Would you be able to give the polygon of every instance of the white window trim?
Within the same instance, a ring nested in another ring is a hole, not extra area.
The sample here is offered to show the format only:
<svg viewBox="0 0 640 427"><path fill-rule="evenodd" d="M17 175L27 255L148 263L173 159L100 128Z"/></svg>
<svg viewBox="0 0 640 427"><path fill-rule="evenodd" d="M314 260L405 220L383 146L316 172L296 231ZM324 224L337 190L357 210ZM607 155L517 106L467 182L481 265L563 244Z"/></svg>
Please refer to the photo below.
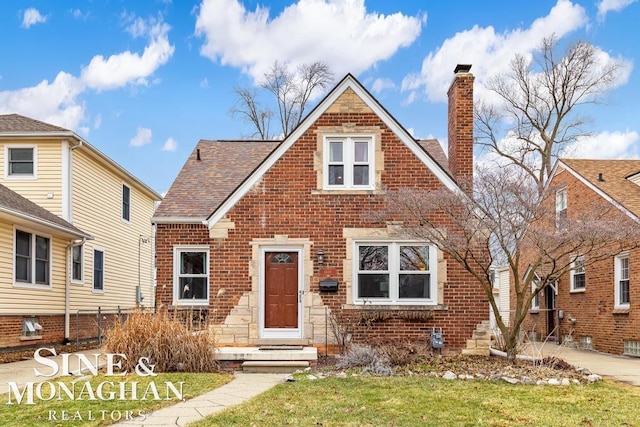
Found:
<svg viewBox="0 0 640 427"><path fill-rule="evenodd" d="M530 310L533 312L539 312L540 308L540 292L538 292L538 294L533 298L531 302L531 306ZM532 293L533 293L537 290L538 284L537 280L533 280L531 286Z"/></svg>
<svg viewBox="0 0 640 427"><path fill-rule="evenodd" d="M173 305L192 306L208 306L209 304L211 286L210 263L210 247L207 245L181 245L173 247ZM183 252L206 252L206 263L205 263L207 282L207 299L179 299L180 253Z"/></svg>
<svg viewBox="0 0 640 427"><path fill-rule="evenodd" d="M357 240L353 242L353 252L352 296L354 305L369 305L412 306L434 306L438 305L438 280L437 273L438 269L437 250L435 245L423 241L409 240ZM400 273L399 264L399 246L428 246L429 252L430 299L400 299L398 295L399 288L398 279ZM389 298L360 298L358 294L359 246L376 246L374 245L388 246L389 250L388 255L389 273Z"/></svg>
<svg viewBox="0 0 640 427"><path fill-rule="evenodd" d="M122 182L121 191L121 213L120 217L122 222L126 224L127 224L131 223L132 209L132 190L131 186L126 184L127 183ZM124 216L124 211L123 207L124 203L124 189L126 186L129 190L129 198L128 202L129 210L129 219L125 219Z"/></svg>
<svg viewBox="0 0 640 427"><path fill-rule="evenodd" d="M30 181L38 179L37 173L38 169L38 149L37 145L29 144L10 144L5 146L4 159L4 177L6 180L25 181ZM17 174L9 175L9 149L13 148L29 148L33 149L33 174Z"/></svg>
<svg viewBox="0 0 640 427"><path fill-rule="evenodd" d="M574 277L576 273L574 268L575 266L575 262L577 259L582 257L584 260L585 256L583 255L577 255L572 257L571 267L570 274L570 292L573 293L578 293L585 292L586 290L586 267L583 267L585 271L584 270L585 280L585 286L582 288L575 288L575 284Z"/></svg>
<svg viewBox="0 0 640 427"><path fill-rule="evenodd" d="M629 252L624 252L614 257L614 295L615 293L614 309L630 309L630 303L620 303L621 295L620 283L621 277L621 260L625 259L629 260ZM630 268L628 272L630 280Z"/></svg>
<svg viewBox="0 0 640 427"><path fill-rule="evenodd" d="M52 286L53 278L52 274L53 270L53 261L52 257L53 253L53 240L51 236L33 231L27 228L20 227L16 228L14 225L13 232L13 247L12 260L13 266L12 279L14 287L44 290L51 290ZM31 282L20 282L16 281L16 231L20 231L31 235L31 255ZM40 284L36 283L36 262L35 253L36 249L35 245L36 241L36 236L48 239L49 243L48 265L49 269L48 275L49 279L49 284Z"/></svg>
<svg viewBox="0 0 640 427"><path fill-rule="evenodd" d="M375 134L327 134L323 136L323 190L375 190ZM353 185L353 168L355 163L354 156L354 142L358 140L368 140L368 149L369 185ZM343 147L344 185L329 185L329 178L330 141L343 141Z"/></svg>
<svg viewBox="0 0 640 427"><path fill-rule="evenodd" d="M106 274L106 252L104 248L95 245L92 249L92 272L91 285L92 293L101 294L105 294ZM97 251L102 252L103 256L102 271L102 289L95 289L95 252Z"/></svg>
<svg viewBox="0 0 640 427"><path fill-rule="evenodd" d="M74 246L70 248L70 268L71 284L84 285L85 273L85 245L83 244L78 246ZM73 251L75 247L80 247L81 263L81 279L74 279L73 274Z"/></svg>

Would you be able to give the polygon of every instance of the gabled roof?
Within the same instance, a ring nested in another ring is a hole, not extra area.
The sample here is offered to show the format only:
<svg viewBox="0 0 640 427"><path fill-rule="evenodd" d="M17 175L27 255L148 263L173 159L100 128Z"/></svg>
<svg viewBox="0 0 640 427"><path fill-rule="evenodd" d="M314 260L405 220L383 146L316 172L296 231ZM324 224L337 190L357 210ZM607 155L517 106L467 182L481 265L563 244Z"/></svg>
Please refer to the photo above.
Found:
<svg viewBox="0 0 640 427"><path fill-rule="evenodd" d="M640 172L640 160L602 160L568 159L561 158L558 162L570 173L598 194L636 220L640 219L640 186L627 178Z"/></svg>
<svg viewBox="0 0 640 427"><path fill-rule="evenodd" d="M202 222L211 215L230 194L239 187L242 183L282 141L208 140L200 140L186 162L163 200L156 211L153 220L157 222Z"/></svg>
<svg viewBox="0 0 640 427"><path fill-rule="evenodd" d="M0 184L0 214L4 214L39 224L59 231L66 235L83 238L92 239L90 235L82 231L66 221L38 205L6 187Z"/></svg>
<svg viewBox="0 0 640 427"><path fill-rule="evenodd" d="M63 139L67 138L73 141L77 146L85 148L94 155L94 157L118 171L137 185L145 193L154 200L162 200L162 196L141 181L117 163L74 132L70 130L21 115L13 113L9 114L0 115L0 139L12 138L59 138Z"/></svg>
<svg viewBox="0 0 640 427"><path fill-rule="evenodd" d="M229 211L260 179L284 154L347 89L351 89L413 153L416 157L424 163L444 185L451 190L464 194L462 190L454 180L417 142L375 98L367 91L353 75L347 74L332 90L306 117L283 142L274 149L255 170L251 173L233 193L229 195L207 219L206 224L210 227L224 217Z"/></svg>

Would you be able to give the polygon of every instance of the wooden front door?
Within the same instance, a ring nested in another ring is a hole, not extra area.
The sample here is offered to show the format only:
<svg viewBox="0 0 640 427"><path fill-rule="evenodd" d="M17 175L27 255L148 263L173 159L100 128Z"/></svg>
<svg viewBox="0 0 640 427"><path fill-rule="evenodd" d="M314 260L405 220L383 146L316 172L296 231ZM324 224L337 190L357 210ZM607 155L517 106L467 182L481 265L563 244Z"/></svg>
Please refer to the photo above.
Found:
<svg viewBox="0 0 640 427"><path fill-rule="evenodd" d="M268 329L283 328L298 328L298 309L299 305L298 286L298 252L265 252L265 286L264 327Z"/></svg>

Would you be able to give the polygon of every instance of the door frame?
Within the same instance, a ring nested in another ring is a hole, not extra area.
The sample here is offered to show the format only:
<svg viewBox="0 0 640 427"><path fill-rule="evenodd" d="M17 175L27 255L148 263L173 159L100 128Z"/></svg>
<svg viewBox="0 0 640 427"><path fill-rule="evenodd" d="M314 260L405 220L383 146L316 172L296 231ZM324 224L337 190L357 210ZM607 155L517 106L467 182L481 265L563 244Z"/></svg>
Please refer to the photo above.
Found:
<svg viewBox="0 0 640 427"><path fill-rule="evenodd" d="M260 246L259 271L259 294L258 298L259 316L259 337L266 339L300 339L303 335L303 321L304 279L304 257L303 259L304 249L300 246ZM298 328L265 328L265 256L267 252L297 252L298 258Z"/></svg>

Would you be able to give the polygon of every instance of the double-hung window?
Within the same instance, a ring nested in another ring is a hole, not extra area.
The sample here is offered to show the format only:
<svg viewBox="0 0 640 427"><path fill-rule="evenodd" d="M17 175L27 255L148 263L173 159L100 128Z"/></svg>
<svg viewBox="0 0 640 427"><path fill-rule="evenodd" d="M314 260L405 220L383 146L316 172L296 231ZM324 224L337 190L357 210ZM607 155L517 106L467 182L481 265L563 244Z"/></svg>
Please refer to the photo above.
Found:
<svg viewBox="0 0 640 427"><path fill-rule="evenodd" d="M585 259L584 255L574 257L574 258L571 264L570 279L570 288L572 292L584 291L586 287L586 280Z"/></svg>
<svg viewBox="0 0 640 427"><path fill-rule="evenodd" d="M324 184L327 189L374 189L374 141L372 136L336 136L334 137L326 137L324 149L325 154L324 177L325 175Z"/></svg>
<svg viewBox="0 0 640 427"><path fill-rule="evenodd" d="M36 164L37 150L35 146L6 146L5 153L5 177L9 179L32 179L36 178Z"/></svg>
<svg viewBox="0 0 640 427"><path fill-rule="evenodd" d="M182 246L180 247L174 247L174 303L186 305L209 305L209 246Z"/></svg>
<svg viewBox="0 0 640 427"><path fill-rule="evenodd" d="M104 291L104 251L98 249L94 249L93 270L93 290L99 292Z"/></svg>
<svg viewBox="0 0 640 427"><path fill-rule="evenodd" d="M14 279L15 283L45 286L50 286L51 264L51 242L49 238L40 236L20 230L15 230L15 238Z"/></svg>
<svg viewBox="0 0 640 427"><path fill-rule="evenodd" d="M356 265L354 277L354 299L356 303L361 304L369 303L376 304L436 304L437 300L436 257L435 247L425 244L405 242L361 242L356 244Z"/></svg>
<svg viewBox="0 0 640 427"><path fill-rule="evenodd" d="M630 302L630 289L629 258L629 254L622 254L614 258L615 266L615 308L629 308Z"/></svg>
<svg viewBox="0 0 640 427"><path fill-rule="evenodd" d="M72 281L77 282L82 282L83 278L83 246L72 246Z"/></svg>
<svg viewBox="0 0 640 427"><path fill-rule="evenodd" d="M125 221L130 221L131 196L131 192L129 186L122 184L122 219Z"/></svg>

